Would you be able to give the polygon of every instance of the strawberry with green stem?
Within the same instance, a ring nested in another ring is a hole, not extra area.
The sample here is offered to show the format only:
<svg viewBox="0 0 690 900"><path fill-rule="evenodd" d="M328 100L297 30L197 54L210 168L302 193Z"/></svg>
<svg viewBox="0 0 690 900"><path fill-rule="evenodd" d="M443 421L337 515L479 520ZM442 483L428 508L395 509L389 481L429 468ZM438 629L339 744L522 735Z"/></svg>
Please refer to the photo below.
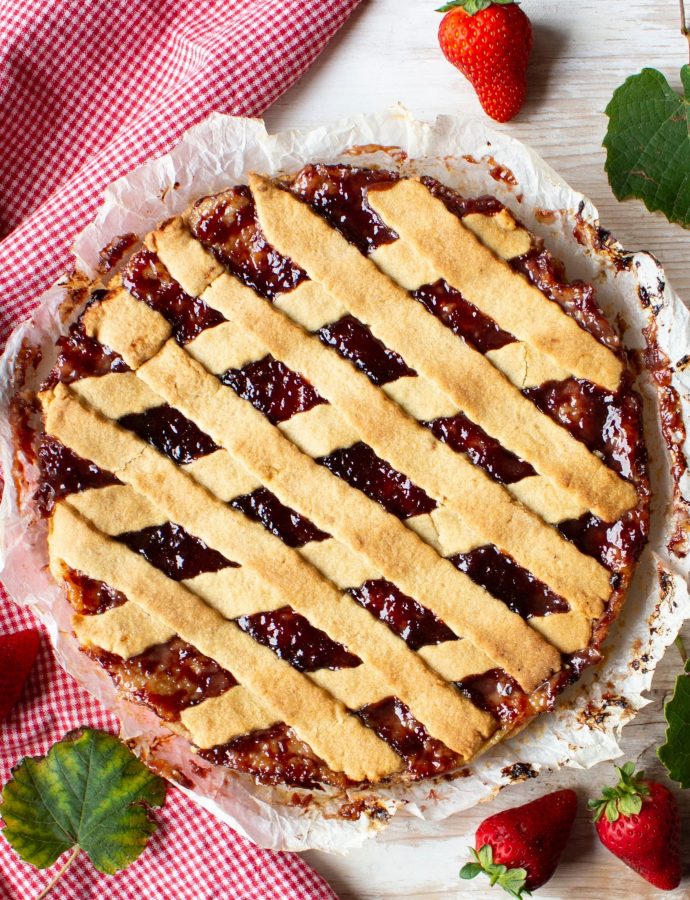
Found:
<svg viewBox="0 0 690 900"><path fill-rule="evenodd" d="M567 789L550 793L527 804L509 809L489 817L478 828L475 838L475 849L471 851L473 859L461 869L460 878L471 879L483 872L489 877L491 885L499 885L511 896L520 898L546 883L554 873L571 832L577 809L577 796L574 791Z"/></svg>
<svg viewBox="0 0 690 900"><path fill-rule="evenodd" d="M644 772L635 773L635 763L629 762L617 768L620 778L616 786L604 788L600 797L589 801L589 808L595 812L596 830L603 845L646 880L661 890L673 890L679 885L682 875L680 848L680 816L674 796L663 784L644 777Z"/></svg>
<svg viewBox="0 0 690 900"><path fill-rule="evenodd" d="M499 122L506 122L515 116L523 105L527 88L527 68L532 45L532 30L530 20L514 0L451 0L437 11L446 13L439 27L438 39L442 50L447 59L463 73L474 87L483 108L488 115Z"/></svg>

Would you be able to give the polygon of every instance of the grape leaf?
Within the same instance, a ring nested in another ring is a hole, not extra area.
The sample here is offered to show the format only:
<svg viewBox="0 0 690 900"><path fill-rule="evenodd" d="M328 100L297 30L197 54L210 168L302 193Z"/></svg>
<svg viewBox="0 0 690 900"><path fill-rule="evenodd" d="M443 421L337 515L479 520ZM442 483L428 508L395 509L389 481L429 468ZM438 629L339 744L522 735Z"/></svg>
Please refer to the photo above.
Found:
<svg viewBox="0 0 690 900"><path fill-rule="evenodd" d="M634 197L642 200L649 210L662 212L668 220L690 229L690 65L685 65L680 72L685 96L677 94L658 70L647 68L627 79L615 92L606 110L610 122L604 142L607 152L606 170L614 195L620 200Z"/></svg>
<svg viewBox="0 0 690 900"><path fill-rule="evenodd" d="M166 790L165 781L151 772L115 737L104 732L84 728L68 734L43 757L25 758L12 771L12 776L3 789L0 813L5 823L4 836L21 858L40 869L51 866L63 852L74 847L82 848L98 871L110 874L126 867L140 855L157 826L144 806L159 807L164 803Z"/></svg>
<svg viewBox="0 0 690 900"><path fill-rule="evenodd" d="M659 758L667 770L671 779L679 783L683 789L690 788L690 660L686 664L684 674L678 675L673 696L665 705L665 715L668 725L665 738L665 743L659 748L658 753Z"/></svg>

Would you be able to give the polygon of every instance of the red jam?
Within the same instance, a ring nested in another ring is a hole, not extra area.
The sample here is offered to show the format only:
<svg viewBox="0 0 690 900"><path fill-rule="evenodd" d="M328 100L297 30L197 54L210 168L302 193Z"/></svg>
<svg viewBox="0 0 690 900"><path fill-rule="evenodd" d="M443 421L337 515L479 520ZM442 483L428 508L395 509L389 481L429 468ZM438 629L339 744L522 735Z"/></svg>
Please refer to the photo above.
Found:
<svg viewBox="0 0 690 900"><path fill-rule="evenodd" d="M290 189L310 206L362 252L366 254L377 247L397 240L397 235L387 227L370 206L367 199L368 189L393 184L400 178L397 174L384 170L360 169L344 165L338 165L306 165L290 182Z"/></svg>
<svg viewBox="0 0 690 900"><path fill-rule="evenodd" d="M312 541L322 541L330 536L319 529L303 516L283 504L267 489L262 487L249 494L238 497L231 501L231 506L254 521L258 521L269 531L278 537L287 545L295 548L303 546Z"/></svg>
<svg viewBox="0 0 690 900"><path fill-rule="evenodd" d="M122 605L128 600L126 596L105 583L91 578L79 571L70 568L63 577L68 600L78 614L83 615L97 615Z"/></svg>
<svg viewBox="0 0 690 900"><path fill-rule="evenodd" d="M403 639L410 648L415 651L424 646L457 639L456 635L440 620L431 612L408 596L402 593L396 585L385 579L368 580L359 588L352 588L348 590L356 601L385 623L396 634Z"/></svg>
<svg viewBox="0 0 690 900"><path fill-rule="evenodd" d="M397 698L392 697L364 707L358 711L358 715L367 726L371 728L403 758L407 771L416 779L437 775L458 768L461 763L460 757L439 741L431 737L424 726L413 717L408 707Z"/></svg>
<svg viewBox="0 0 690 900"><path fill-rule="evenodd" d="M165 404L158 407L151 408L141 413L126 415L118 420L118 424L131 431L178 464L185 465L203 456L209 455L219 449L212 439L176 409Z"/></svg>
<svg viewBox="0 0 690 900"><path fill-rule="evenodd" d="M360 442L350 447L337 450L318 461L333 473L377 502L388 512L402 519L430 512L438 505L422 489L413 484L407 476L395 470L386 462L377 456L369 446Z"/></svg>
<svg viewBox="0 0 690 900"><path fill-rule="evenodd" d="M50 436L43 435L39 444L38 457L41 473L41 484L36 497L38 508L45 514L49 514L57 501L73 493L78 493L91 488L99 488L119 484L119 480L109 472L102 470L92 462L81 457Z"/></svg>
<svg viewBox="0 0 690 900"><path fill-rule="evenodd" d="M213 573L229 567L235 567L239 564L227 560L223 555L208 546L200 539L190 534L177 523L169 523L119 535L116 539L139 554L168 577L176 581L191 579L203 573Z"/></svg>
<svg viewBox="0 0 690 900"><path fill-rule="evenodd" d="M352 361L356 367L365 373L374 384L380 386L406 376L415 376L416 372L408 367L400 355L389 349L371 333L370 329L349 314L339 320L321 328L318 333L324 343L336 349L341 356Z"/></svg>
<svg viewBox="0 0 690 900"><path fill-rule="evenodd" d="M356 656L350 653L340 644L332 640L327 634L315 627L303 616L287 606L276 610L242 617L237 620L238 626L260 643L271 648L280 658L286 660L295 668L303 672L313 672L323 668L332 670L357 667L362 661Z"/></svg>
<svg viewBox="0 0 690 900"><path fill-rule="evenodd" d="M262 359L248 364L240 369L231 369L221 376L221 381L232 388L241 397L247 400L267 417L272 424L277 424L326 402L305 378L289 369L285 364L269 355Z"/></svg>
<svg viewBox="0 0 690 900"><path fill-rule="evenodd" d="M426 309L435 316L455 334L462 338L483 354L496 350L516 340L512 335L504 331L491 319L486 316L476 307L464 299L459 291L449 285L442 279L432 284L424 285L413 291L412 295L423 304Z"/></svg>
<svg viewBox="0 0 690 900"><path fill-rule="evenodd" d="M509 724L529 712L529 699L516 682L501 669L494 669L482 674L469 677L458 683L461 692L477 706L490 713L503 724Z"/></svg>
<svg viewBox="0 0 690 900"><path fill-rule="evenodd" d="M306 279L306 273L269 245L259 225L251 192L247 186L237 186L214 198L206 198L197 202L190 217L190 226L193 234L216 258L228 270L263 297L273 299L279 294L293 289Z"/></svg>
<svg viewBox="0 0 690 900"><path fill-rule="evenodd" d="M454 416L435 420L425 424L430 427L435 437L446 443L459 453L466 453L473 463L483 469L497 481L504 484L513 483L536 474L532 466L504 448L500 443L490 436L460 412Z"/></svg>
<svg viewBox="0 0 690 900"><path fill-rule="evenodd" d="M171 324L174 338L183 345L191 341L207 328L213 327L225 321L224 317L217 311L208 307L204 301L199 298L190 297L170 275L167 269L154 253L146 248L133 255L122 274L124 286L132 295L158 312Z"/></svg>
<svg viewBox="0 0 690 900"><path fill-rule="evenodd" d="M169 721L177 720L181 711L224 693L238 683L233 676L214 661L202 654L189 644L176 637L171 641L151 647L142 653L127 660L97 648L90 648L85 651L95 658L113 677L122 690L134 699L150 707L160 716Z"/></svg>
<svg viewBox="0 0 690 900"><path fill-rule="evenodd" d="M450 558L455 566L496 598L501 600L514 612L526 619L533 617L568 611L569 607L567 602L553 592L529 572L521 567L511 558L500 551L492 544Z"/></svg>

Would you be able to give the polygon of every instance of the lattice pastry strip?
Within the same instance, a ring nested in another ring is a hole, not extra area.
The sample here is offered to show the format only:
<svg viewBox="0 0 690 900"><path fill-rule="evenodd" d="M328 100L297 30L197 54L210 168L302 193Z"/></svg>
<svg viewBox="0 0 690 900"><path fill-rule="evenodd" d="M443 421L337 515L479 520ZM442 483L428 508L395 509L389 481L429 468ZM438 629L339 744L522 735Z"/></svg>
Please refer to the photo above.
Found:
<svg viewBox="0 0 690 900"><path fill-rule="evenodd" d="M173 341L169 341L159 353L157 336L149 351L154 354L138 371L138 375L221 445L243 460L286 505L297 509L318 526L363 554L406 593L418 599L459 634L470 637L512 674L520 671L519 681L526 676L524 659L508 659L480 618L505 617L506 609L456 570L378 506L333 477L323 468L315 465L292 445L251 406L240 399L197 364ZM111 343L130 362L127 343L117 336L116 318L128 315L128 308L134 301L121 291L99 306L97 318L87 314L87 329L102 338L105 331ZM535 643L530 629L525 625L523 640L530 642L534 654L532 675L558 665L550 648ZM442 596L453 597L458 591L464 599L462 612ZM326 508L315 502L315 488L318 484L318 495L332 499ZM514 615L512 628L522 629L523 621ZM401 551L391 559L390 549L400 544ZM143 353L139 336L136 355ZM475 604L482 606L474 614L470 611ZM198 404L199 396L205 396L205 402ZM159 315L147 309L149 316Z"/></svg>
<svg viewBox="0 0 690 900"><path fill-rule="evenodd" d="M303 203L264 179L255 178L252 182L260 223L270 243L286 256L296 260L314 280L320 283L356 317L367 324L382 343L400 353L409 365L440 387L470 418L503 445L573 494L599 517L609 522L635 505L635 490L566 432L538 410L483 356L462 342L409 298L408 294ZM620 364L610 351L601 348L617 368Z"/></svg>
<svg viewBox="0 0 690 900"><path fill-rule="evenodd" d="M166 511L166 515L225 556L253 570L285 598L286 603L305 615L314 625L351 650L391 686L389 693L399 697L438 740L466 755L468 743L476 745L484 739L476 721L485 730L491 718L479 710L434 675L414 653L382 623L374 619L348 595L342 595L294 552L256 525L212 497L180 469L135 436L80 406L60 384L52 397L47 397L46 430L81 455L88 456L101 468L109 470ZM536 637L536 633L496 600L498 616L512 622L516 628Z"/></svg>
<svg viewBox="0 0 690 900"><path fill-rule="evenodd" d="M54 511L52 522L51 549L54 558L120 591L149 614L165 623L176 634L229 671L281 720L288 721L330 767L359 779L376 779L396 771L401 761L388 746L354 717L347 714L342 704L223 617L183 586L171 580L136 553L95 530L67 504L59 504Z"/></svg>
<svg viewBox="0 0 690 900"><path fill-rule="evenodd" d="M182 219L172 219L150 237L149 244L156 249L159 258L188 294L204 284L203 273L211 270L217 276L210 257L207 262L199 251L199 244L186 229ZM270 350L251 330L237 328L234 321L205 331L186 346L188 351L210 371L220 375L230 368L237 368L250 361L244 348L249 347L258 359ZM327 407L319 406L280 425L292 440L312 456L326 455L325 446L336 440L342 448L357 439L344 421L338 429L338 413ZM347 313L321 286L306 280L288 293L277 296L273 305L312 333ZM428 421L457 414L458 405L423 376L401 378L382 386L382 390L415 419ZM538 474L522 485L508 485L507 490L548 522L552 523L579 517L588 509L567 490ZM486 355L519 386L524 387L566 374L522 342L514 342ZM400 239L378 249L372 256L379 264L382 256L386 264L385 271L392 275L406 277L416 286L424 281L424 263L417 258L408 271L404 267L409 257L392 249L401 246L414 256L415 250ZM491 228L491 245L500 247L503 235L519 231L522 236L517 243L509 242L509 251L523 250L530 242L525 230L478 225L480 221L493 223L496 218L476 214L468 217L477 233L486 233L487 226ZM306 416L327 425L327 432L301 424ZM224 307L227 318L232 318L230 310ZM302 433L303 427L309 429L307 436ZM234 348L243 347L239 354Z"/></svg>

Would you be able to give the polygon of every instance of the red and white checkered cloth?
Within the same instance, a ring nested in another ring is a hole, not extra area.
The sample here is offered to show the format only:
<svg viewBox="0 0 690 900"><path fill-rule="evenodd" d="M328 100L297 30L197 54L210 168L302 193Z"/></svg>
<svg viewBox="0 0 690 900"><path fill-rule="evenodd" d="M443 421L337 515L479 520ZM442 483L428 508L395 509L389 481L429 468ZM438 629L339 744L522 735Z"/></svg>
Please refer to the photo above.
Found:
<svg viewBox="0 0 690 900"><path fill-rule="evenodd" d="M77 233L92 217L106 185L141 162L170 150L185 130L214 111L256 117L301 76L361 0L0 0L0 107L3 111L0 151L0 348L14 325L30 314L40 293L69 265L69 249ZM165 807L157 814L161 827L140 859L118 876L101 876L81 855L51 895L56 900L206 900L212 898L235 900L332 900L335 896L326 883L294 854L258 850L171 787ZM20 704L0 727L0 783L8 780L10 767L26 755L43 754L69 730L83 724L117 731L116 720L56 665L46 638ZM0 838L0 899L27 900L38 893L53 871L39 872L22 862ZM14 606L0 589L0 634L33 625L32 615Z"/></svg>

